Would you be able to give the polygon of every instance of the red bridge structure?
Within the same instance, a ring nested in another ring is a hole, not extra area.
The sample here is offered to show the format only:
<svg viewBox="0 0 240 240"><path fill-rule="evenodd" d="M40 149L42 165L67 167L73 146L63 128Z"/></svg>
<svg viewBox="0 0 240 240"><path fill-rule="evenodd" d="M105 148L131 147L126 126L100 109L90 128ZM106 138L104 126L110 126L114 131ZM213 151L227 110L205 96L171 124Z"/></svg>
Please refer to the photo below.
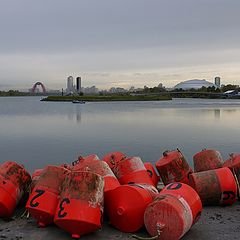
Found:
<svg viewBox="0 0 240 240"><path fill-rule="evenodd" d="M36 88L39 84L42 88L43 93L46 93L46 89L44 85L42 85L44 84L40 82L36 82L33 86L31 92L31 93L35 93Z"/></svg>

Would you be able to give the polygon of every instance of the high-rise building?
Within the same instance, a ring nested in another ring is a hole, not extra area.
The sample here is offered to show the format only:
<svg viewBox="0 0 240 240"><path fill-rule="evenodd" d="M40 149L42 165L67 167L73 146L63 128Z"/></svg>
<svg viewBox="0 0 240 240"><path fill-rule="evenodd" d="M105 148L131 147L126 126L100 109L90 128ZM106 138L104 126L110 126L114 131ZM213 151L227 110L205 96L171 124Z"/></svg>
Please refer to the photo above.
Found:
<svg viewBox="0 0 240 240"><path fill-rule="evenodd" d="M220 77L215 77L215 83L216 87L220 88L221 84L220 79Z"/></svg>
<svg viewBox="0 0 240 240"><path fill-rule="evenodd" d="M71 76L70 75L67 79L67 93L73 92L74 90L73 81L73 77Z"/></svg>
<svg viewBox="0 0 240 240"><path fill-rule="evenodd" d="M81 93L81 77L77 77L76 80L76 88L78 93Z"/></svg>

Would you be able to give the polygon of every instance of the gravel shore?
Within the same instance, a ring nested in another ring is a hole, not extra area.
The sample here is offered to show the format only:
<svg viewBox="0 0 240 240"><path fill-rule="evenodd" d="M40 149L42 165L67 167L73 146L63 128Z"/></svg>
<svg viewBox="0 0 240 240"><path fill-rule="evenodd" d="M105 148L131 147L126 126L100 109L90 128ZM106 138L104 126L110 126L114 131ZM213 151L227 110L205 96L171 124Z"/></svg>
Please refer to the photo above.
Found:
<svg viewBox="0 0 240 240"><path fill-rule="evenodd" d="M233 206L225 207L205 207L200 219L182 239L187 240L231 240L240 238L240 202L236 202ZM31 218L27 219L15 218L17 219L5 221L0 219L0 239L19 240L17 239L49 240L68 240L72 239L70 235L57 227L53 225L45 228L38 228L34 219ZM84 236L80 239L87 240L113 240L117 239L120 240L133 239L132 234L122 233L112 227L105 222L103 229L92 234ZM145 229L143 229L135 234L146 238L148 235Z"/></svg>

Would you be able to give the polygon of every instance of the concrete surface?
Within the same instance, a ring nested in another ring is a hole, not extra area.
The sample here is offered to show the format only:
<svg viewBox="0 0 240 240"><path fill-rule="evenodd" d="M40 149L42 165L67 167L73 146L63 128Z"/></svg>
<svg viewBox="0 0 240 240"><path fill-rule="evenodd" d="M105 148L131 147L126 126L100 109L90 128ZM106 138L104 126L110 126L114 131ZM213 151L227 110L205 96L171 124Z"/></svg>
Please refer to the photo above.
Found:
<svg viewBox="0 0 240 240"><path fill-rule="evenodd" d="M200 219L182 239L185 240L227 240L240 239L240 203L238 202L232 206L226 207L205 207ZM18 218L10 220L0 220L0 240L6 239L9 240L31 239L36 240L70 240L71 238L69 234L60 229L55 226L50 226L46 228L38 228L34 219L24 219ZM80 239L87 240L96 240L94 239L103 240L122 240L133 239L132 234L122 233L111 227L105 222L103 229L89 235L84 236ZM148 235L145 229L143 229L136 234L143 237L147 237Z"/></svg>

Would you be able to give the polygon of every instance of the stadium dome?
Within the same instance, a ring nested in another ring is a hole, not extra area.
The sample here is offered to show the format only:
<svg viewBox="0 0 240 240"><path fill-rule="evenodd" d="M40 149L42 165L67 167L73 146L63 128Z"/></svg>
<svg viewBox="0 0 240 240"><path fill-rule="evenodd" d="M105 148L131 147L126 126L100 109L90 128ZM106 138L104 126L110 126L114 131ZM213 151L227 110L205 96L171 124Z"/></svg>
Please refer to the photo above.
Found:
<svg viewBox="0 0 240 240"><path fill-rule="evenodd" d="M203 87L210 87L214 86L215 88L215 84L212 83L205 80L206 79L201 80L195 79L193 80L189 80L182 82L178 83L174 88L175 89L181 89L185 90L190 89L199 89Z"/></svg>

